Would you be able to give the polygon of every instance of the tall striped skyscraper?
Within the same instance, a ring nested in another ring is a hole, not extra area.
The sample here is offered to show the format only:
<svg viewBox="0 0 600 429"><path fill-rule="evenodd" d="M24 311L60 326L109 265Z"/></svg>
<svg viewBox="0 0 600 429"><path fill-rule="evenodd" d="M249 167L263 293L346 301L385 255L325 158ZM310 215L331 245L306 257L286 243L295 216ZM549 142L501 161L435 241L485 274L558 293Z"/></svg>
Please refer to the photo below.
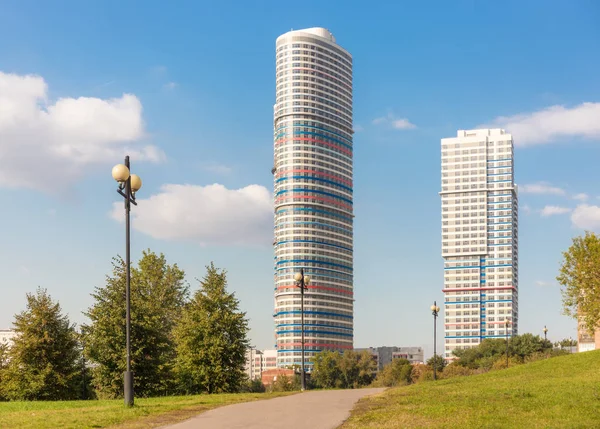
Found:
<svg viewBox="0 0 600 429"><path fill-rule="evenodd" d="M301 315L300 291L294 284L294 274L302 269L312 278L305 296L305 343L307 370L311 368L312 356L323 349L344 350L353 348L353 139L352 116L352 56L337 44L332 34L323 27L287 32L276 40L276 103L274 107L274 176L275 242L275 304L274 318L279 366L299 365L301 360Z"/></svg>
<svg viewBox="0 0 600 429"><path fill-rule="evenodd" d="M505 338L508 320L508 335L516 335L518 331L518 194L514 179L514 157L512 136L501 129L460 130L455 138L441 139L442 167L442 255L444 259L444 309L445 337L444 358L453 359L452 350L476 347L484 338Z"/></svg>

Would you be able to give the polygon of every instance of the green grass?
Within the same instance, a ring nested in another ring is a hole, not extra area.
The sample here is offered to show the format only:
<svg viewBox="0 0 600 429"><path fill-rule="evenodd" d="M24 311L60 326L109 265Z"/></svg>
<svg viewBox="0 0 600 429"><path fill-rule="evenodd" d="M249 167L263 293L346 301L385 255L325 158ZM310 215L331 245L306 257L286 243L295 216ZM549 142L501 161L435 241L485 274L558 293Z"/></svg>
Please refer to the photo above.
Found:
<svg viewBox="0 0 600 429"><path fill-rule="evenodd" d="M480 375L443 380L390 389L382 394L359 401L348 421L343 425L342 429L367 428L387 429L392 428L420 428L424 427L451 428L600 428L600 350L558 357Z"/></svg>
<svg viewBox="0 0 600 429"><path fill-rule="evenodd" d="M224 405L270 398L285 395L290 393L247 393L245 394L221 394L152 398L140 398L135 400L134 408L125 408L122 400L24 402L8 402L0 403L0 428L38 429L53 428L67 429L98 428L113 428L127 429L152 428L177 422L194 416L204 411Z"/></svg>

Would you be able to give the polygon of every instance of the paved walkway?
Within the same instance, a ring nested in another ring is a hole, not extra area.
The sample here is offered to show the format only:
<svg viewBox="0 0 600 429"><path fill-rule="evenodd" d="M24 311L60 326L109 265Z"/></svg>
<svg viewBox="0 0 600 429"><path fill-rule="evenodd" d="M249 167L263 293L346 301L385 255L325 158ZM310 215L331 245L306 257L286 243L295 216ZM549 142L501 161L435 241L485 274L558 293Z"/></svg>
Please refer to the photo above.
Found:
<svg viewBox="0 0 600 429"><path fill-rule="evenodd" d="M170 429L243 429L335 429L348 418L355 403L362 397L382 392L384 389L372 388L370 389L311 391L289 396L232 405L222 407L205 412L189 420L166 427Z"/></svg>

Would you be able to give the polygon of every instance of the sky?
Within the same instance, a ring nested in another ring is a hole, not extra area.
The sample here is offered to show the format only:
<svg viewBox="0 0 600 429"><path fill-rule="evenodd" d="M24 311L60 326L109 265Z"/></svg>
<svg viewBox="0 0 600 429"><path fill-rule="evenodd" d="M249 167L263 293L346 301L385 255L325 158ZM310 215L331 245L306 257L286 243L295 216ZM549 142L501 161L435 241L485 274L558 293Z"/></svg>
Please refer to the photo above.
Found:
<svg viewBox="0 0 600 429"><path fill-rule="evenodd" d="M132 216L132 254L135 260L148 247L182 268L193 291L211 261L228 272L229 290L234 291L250 321L252 344L260 348L274 348L273 309L272 124L275 99L275 38L289 30L320 26L329 29L354 58L355 266L355 346L422 346L431 355L433 337L432 302L443 302L443 261L441 257L440 139L477 126L502 127L513 134L515 149L515 178L520 190L519 331L540 334L546 325L551 341L576 335L576 323L562 314L560 287L556 281L561 254L584 230L600 231L600 4L592 0L479 2L233 1L55 1L5 0L0 3L0 198L4 201L0 215L0 329L10 327L14 315L25 308L25 294L45 287L74 323L86 322L82 313L92 304L91 291L103 285L114 255L124 254L123 206L110 170L129 153L133 171L144 180Z"/></svg>

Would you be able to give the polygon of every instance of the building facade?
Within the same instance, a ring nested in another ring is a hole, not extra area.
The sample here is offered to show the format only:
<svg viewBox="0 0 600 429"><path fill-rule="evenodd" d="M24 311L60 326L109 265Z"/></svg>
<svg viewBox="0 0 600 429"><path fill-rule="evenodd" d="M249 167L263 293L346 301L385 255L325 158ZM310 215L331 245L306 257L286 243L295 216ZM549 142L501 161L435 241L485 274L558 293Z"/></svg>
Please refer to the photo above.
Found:
<svg viewBox="0 0 600 429"><path fill-rule="evenodd" d="M311 28L306 30L291 31L279 37L276 42L276 103L274 107L274 234L275 269L274 316L278 366L286 367L301 363L300 291L295 285L293 277L302 268L312 279L305 294L305 344L307 367L310 371L312 356L323 349L344 350L353 348L353 139L352 116L352 56L339 46L330 32L323 28Z"/></svg>
<svg viewBox="0 0 600 429"><path fill-rule="evenodd" d="M270 350L264 350L248 349L246 353L246 358L245 371L250 379L260 379L263 372L277 368L277 350L274 349Z"/></svg>
<svg viewBox="0 0 600 429"><path fill-rule="evenodd" d="M505 322L509 321L508 336L518 334L518 192L514 180L514 156L512 136L501 129L482 129L478 130L460 130L454 138L441 139L442 185L441 197L442 209L442 254L444 261L444 317L445 337L444 358L453 359L452 350L476 347L484 338L502 338L506 337Z"/></svg>
<svg viewBox="0 0 600 429"><path fill-rule="evenodd" d="M420 364L424 363L424 352L422 347L407 347L385 346L380 347L358 348L354 350L357 352L368 351L372 356L377 365L377 371L382 370L384 366L389 364L395 359L403 358L408 360L412 364Z"/></svg>

